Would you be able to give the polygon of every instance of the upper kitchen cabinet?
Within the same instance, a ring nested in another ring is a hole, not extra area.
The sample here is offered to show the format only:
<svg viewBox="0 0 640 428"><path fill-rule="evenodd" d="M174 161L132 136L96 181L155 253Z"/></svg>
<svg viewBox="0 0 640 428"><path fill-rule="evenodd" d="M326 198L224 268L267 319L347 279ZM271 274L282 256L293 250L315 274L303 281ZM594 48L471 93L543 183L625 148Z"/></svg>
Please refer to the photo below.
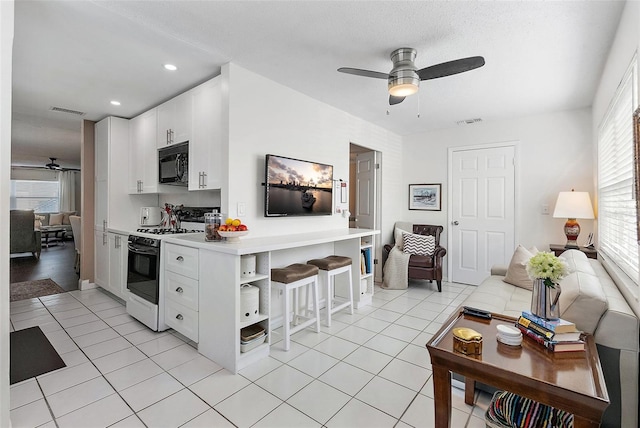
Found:
<svg viewBox="0 0 640 428"><path fill-rule="evenodd" d="M154 108L130 120L129 173L128 193L132 194L149 193L158 193L158 155L156 143L157 139L157 123L158 109Z"/></svg>
<svg viewBox="0 0 640 428"><path fill-rule="evenodd" d="M204 83L190 91L192 103L192 129L189 147L189 190L221 189L222 184L222 175L221 166L223 138L223 131L222 78L218 76Z"/></svg>
<svg viewBox="0 0 640 428"><path fill-rule="evenodd" d="M94 198L95 214L95 229L106 233L109 229L134 230L138 225L139 208L143 206L158 206L158 195L144 195L138 196L128 195L129 179L126 168L129 166L123 160L129 153L130 149L129 120L115 117L107 117L95 125L95 166L96 174Z"/></svg>
<svg viewBox="0 0 640 428"><path fill-rule="evenodd" d="M180 143L190 140L192 116L192 103L190 90L157 107L157 149L168 145Z"/></svg>

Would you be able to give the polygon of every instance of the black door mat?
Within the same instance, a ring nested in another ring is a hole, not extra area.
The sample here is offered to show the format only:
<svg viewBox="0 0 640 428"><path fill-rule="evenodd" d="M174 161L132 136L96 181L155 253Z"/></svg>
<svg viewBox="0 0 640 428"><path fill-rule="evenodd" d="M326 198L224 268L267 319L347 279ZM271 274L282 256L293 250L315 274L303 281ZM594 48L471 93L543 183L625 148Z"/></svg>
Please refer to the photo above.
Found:
<svg viewBox="0 0 640 428"><path fill-rule="evenodd" d="M39 327L35 326L30 328L16 331L10 333L10 385L14 384L66 366L66 365Z"/></svg>

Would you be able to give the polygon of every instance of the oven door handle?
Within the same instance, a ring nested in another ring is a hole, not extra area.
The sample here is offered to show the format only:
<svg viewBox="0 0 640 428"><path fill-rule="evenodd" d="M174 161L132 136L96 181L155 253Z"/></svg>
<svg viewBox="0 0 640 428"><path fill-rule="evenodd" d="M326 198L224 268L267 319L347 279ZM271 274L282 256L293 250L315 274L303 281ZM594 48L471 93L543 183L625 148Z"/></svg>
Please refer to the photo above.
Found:
<svg viewBox="0 0 640 428"><path fill-rule="evenodd" d="M128 248L130 252L137 254L146 255L158 255L158 250L156 249L152 249L148 250L144 249L144 247L137 246L130 244L128 244Z"/></svg>

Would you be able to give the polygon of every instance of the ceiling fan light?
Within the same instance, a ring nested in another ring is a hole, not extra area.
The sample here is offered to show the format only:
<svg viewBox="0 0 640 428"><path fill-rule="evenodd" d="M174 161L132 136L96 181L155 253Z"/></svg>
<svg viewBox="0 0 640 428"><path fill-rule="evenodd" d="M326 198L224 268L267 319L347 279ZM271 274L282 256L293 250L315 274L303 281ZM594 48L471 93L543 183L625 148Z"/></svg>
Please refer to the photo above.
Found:
<svg viewBox="0 0 640 428"><path fill-rule="evenodd" d="M418 92L419 87L411 83L405 83L403 84L398 84L389 87L389 94L393 96L400 97L405 97L414 94Z"/></svg>

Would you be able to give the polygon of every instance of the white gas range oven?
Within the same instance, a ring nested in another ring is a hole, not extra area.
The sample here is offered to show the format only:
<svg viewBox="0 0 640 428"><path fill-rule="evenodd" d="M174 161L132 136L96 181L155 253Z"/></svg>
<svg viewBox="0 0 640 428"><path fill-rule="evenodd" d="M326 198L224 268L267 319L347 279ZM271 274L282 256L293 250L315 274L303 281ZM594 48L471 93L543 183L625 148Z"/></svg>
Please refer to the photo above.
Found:
<svg viewBox="0 0 640 428"><path fill-rule="evenodd" d="M162 331L169 329L164 322L164 293L160 278L160 273L163 269L162 254L162 239L178 234L191 233L199 233L204 235L204 212L219 212L219 208L185 208L177 215L180 222L179 228L144 227L130 233L128 240L128 262L127 285L128 289L126 307L128 313L154 331Z"/></svg>

